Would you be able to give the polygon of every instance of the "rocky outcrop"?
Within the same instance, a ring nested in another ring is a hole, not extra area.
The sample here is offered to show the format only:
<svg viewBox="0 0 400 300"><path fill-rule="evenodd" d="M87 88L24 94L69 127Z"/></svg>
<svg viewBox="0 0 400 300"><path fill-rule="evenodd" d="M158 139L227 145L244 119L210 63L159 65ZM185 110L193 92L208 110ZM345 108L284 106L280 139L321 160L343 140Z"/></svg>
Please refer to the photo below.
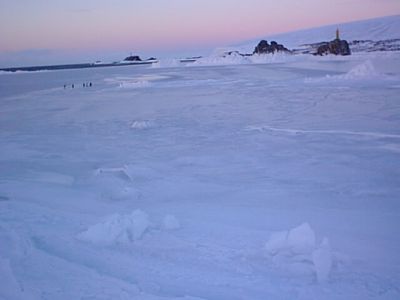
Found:
<svg viewBox="0 0 400 300"><path fill-rule="evenodd" d="M132 62L138 61L142 61L140 57L138 56L131 56L133 55L127 57L123 60L125 61Z"/></svg>
<svg viewBox="0 0 400 300"><path fill-rule="evenodd" d="M349 44L346 40L336 39L335 40L328 42L323 43L318 47L316 52L315 55L321 55L319 56L331 54L338 55L346 56L347 55L351 55L351 51L349 45Z"/></svg>
<svg viewBox="0 0 400 300"><path fill-rule="evenodd" d="M253 54L269 54L279 52L283 52L290 53L290 50L289 50L282 45L272 40L270 45L266 40L261 40L254 50Z"/></svg>

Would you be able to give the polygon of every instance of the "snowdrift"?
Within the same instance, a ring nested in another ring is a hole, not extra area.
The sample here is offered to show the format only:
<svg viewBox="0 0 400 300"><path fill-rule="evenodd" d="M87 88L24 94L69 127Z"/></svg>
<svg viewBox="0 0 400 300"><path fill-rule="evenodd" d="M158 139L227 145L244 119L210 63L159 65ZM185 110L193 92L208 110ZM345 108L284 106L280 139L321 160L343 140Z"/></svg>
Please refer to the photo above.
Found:
<svg viewBox="0 0 400 300"><path fill-rule="evenodd" d="M322 283L328 280L333 264L332 252L329 243L329 241L325 236L319 245L318 243L317 245L315 233L308 223L304 223L288 231L273 232L265 245L265 248L272 261L279 267L287 271L294 273L309 273L311 270L315 272L318 282Z"/></svg>
<svg viewBox="0 0 400 300"><path fill-rule="evenodd" d="M78 235L78 239L89 242L102 245L123 244L132 242L140 239L151 224L147 214L140 210L136 210L127 215L115 214L110 216L104 221L94 225Z"/></svg>
<svg viewBox="0 0 400 300"><path fill-rule="evenodd" d="M139 240L149 231L159 228L167 231L181 229L181 222L173 215L168 214L163 218L162 223L158 225L150 221L149 215L141 210L138 209L129 214L113 214L107 217L103 221L91 226L86 230L78 234L77 237L80 240L102 246L108 246L129 244Z"/></svg>

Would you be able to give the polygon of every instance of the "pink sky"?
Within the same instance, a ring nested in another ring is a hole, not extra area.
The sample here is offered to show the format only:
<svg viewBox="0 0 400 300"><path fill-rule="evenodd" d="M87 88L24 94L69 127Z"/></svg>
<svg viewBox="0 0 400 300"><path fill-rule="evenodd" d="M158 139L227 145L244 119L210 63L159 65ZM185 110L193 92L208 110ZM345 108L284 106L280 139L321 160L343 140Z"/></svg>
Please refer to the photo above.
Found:
<svg viewBox="0 0 400 300"><path fill-rule="evenodd" d="M131 51L139 53L160 53L160 49L170 52L175 50L217 47L239 42L248 39L265 36L270 34L329 24L396 14L400 14L400 0L241 0L116 0L112 1L102 0L71 0L67 1L61 0L0 0L0 53L11 53L21 51L40 49L54 49L66 51Z"/></svg>

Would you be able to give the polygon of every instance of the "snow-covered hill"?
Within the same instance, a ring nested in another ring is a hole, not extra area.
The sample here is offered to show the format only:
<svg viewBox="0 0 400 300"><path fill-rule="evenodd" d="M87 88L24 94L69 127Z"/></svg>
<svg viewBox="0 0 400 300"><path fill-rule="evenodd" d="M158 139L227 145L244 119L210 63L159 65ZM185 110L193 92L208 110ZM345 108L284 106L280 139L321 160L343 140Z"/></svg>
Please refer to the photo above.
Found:
<svg viewBox="0 0 400 300"><path fill-rule="evenodd" d="M336 30L338 27L341 33L341 38L345 39L349 41L362 40L378 41L394 39L400 39L400 15L392 16L339 24L335 24L321 27L302 30L280 34L263 37L235 45L234 48L244 53L249 53L253 51L260 39L275 40L292 49L297 48L305 44L310 44L334 39Z"/></svg>
<svg viewBox="0 0 400 300"><path fill-rule="evenodd" d="M294 54L306 54L315 53L317 48L324 42L330 41L335 38L337 28L340 32L340 38L348 41L353 54L358 53L364 55L370 52L400 52L400 15L397 15L353 22L326 26L262 37L235 45L215 49L209 56L198 59L192 65L204 66L219 65L278 63L310 60L310 57L288 55L284 53L280 53L277 55L251 55L260 40L276 41L293 51ZM373 53L368 58L369 59L376 59ZM360 60L364 60L368 57L364 57Z"/></svg>

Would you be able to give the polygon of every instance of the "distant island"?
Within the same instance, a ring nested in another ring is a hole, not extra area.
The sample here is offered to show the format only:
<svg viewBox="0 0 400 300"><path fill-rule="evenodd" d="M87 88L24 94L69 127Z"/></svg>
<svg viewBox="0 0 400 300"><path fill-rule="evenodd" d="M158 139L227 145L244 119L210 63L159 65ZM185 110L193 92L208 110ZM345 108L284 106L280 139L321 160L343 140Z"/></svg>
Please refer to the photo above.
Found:
<svg viewBox="0 0 400 300"><path fill-rule="evenodd" d="M42 71L74 69L98 68L103 67L108 67L123 66L143 64L151 64L154 62L152 61L130 62L123 62L103 63L99 61L93 63L70 64L56 65L36 66L22 67L0 68L0 71L10 72L27 71Z"/></svg>
<svg viewBox="0 0 400 300"><path fill-rule="evenodd" d="M31 71L46 71L57 70L80 69L92 68L109 67L123 66L136 65L145 65L152 64L158 62L157 58L151 57L143 61L139 56L135 55L135 56L130 55L121 61L109 63L104 63L101 61L97 61L93 63L64 64L60 65L31 66L25 67L16 67L0 68L0 71L8 72ZM179 61L184 62L189 62L196 60L193 58L186 58Z"/></svg>

